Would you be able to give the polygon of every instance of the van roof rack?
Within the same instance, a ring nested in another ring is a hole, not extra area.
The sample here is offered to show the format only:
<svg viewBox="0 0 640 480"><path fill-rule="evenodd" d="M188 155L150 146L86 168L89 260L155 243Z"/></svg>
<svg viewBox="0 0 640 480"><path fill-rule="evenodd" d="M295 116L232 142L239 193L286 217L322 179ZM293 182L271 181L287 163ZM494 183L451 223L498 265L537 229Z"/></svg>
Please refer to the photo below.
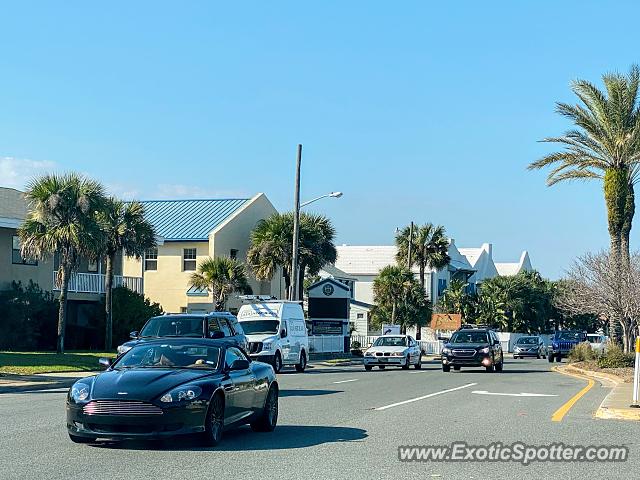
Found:
<svg viewBox="0 0 640 480"><path fill-rule="evenodd" d="M245 303L286 303L301 304L303 301L299 301L283 300L279 299L274 296L266 295L239 295L237 298L241 300Z"/></svg>

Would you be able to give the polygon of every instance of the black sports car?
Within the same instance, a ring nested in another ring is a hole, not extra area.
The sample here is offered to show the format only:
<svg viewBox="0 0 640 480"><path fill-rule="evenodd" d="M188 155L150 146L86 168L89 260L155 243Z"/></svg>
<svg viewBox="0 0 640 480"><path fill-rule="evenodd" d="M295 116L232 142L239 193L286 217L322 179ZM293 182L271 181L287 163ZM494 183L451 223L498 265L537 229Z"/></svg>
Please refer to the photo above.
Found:
<svg viewBox="0 0 640 480"><path fill-rule="evenodd" d="M138 345L116 359L111 366L105 358L100 361L108 366L107 370L95 376L82 379L74 384L68 394L66 404L68 434L72 442L89 444L99 438L123 439L138 438L156 438L184 434L200 434L206 444L215 445L219 442L225 429L249 423L254 431L274 431L278 415L278 386L273 368L268 364L252 361L241 349L224 341L205 339L159 339Z"/></svg>

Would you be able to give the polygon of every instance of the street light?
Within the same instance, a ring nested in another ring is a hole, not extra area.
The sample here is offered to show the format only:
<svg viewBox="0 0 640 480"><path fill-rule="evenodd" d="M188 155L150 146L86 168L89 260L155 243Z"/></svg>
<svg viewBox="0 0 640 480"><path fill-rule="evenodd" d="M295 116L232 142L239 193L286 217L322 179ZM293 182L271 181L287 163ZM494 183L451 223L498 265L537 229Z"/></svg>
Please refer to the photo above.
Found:
<svg viewBox="0 0 640 480"><path fill-rule="evenodd" d="M294 217L293 234L292 257L290 291L290 300L298 300L298 260L299 228L300 210L301 208L321 199L329 197L334 198L339 198L343 195L342 192L333 192L318 197L300 204L300 171L301 163L302 145L298 144L297 150L296 167L295 187L294 198Z"/></svg>

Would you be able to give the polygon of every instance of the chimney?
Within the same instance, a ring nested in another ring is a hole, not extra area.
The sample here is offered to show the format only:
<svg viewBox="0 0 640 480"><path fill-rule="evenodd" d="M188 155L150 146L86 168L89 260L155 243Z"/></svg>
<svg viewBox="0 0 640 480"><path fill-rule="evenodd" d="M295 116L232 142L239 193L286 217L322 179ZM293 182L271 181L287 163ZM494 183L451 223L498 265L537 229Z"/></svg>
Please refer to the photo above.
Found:
<svg viewBox="0 0 640 480"><path fill-rule="evenodd" d="M490 243L484 243L481 248L482 248L482 250L486 251L490 258L492 258L492 244Z"/></svg>

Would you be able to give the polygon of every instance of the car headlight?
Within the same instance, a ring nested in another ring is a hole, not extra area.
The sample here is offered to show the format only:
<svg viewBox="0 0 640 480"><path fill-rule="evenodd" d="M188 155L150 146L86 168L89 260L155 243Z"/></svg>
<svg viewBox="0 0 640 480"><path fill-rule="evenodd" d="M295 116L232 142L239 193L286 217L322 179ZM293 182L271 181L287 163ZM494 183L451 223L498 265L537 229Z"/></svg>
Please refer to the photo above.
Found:
<svg viewBox="0 0 640 480"><path fill-rule="evenodd" d="M484 347L486 348L479 349L480 353L484 353L486 354L490 352L490 348L488 347Z"/></svg>
<svg viewBox="0 0 640 480"><path fill-rule="evenodd" d="M70 395L74 402L83 402L87 400L89 396L90 392L90 386L84 383L77 383L72 386L71 390Z"/></svg>
<svg viewBox="0 0 640 480"><path fill-rule="evenodd" d="M262 351L271 351L273 347L273 343L271 342L264 342L262 346Z"/></svg>
<svg viewBox="0 0 640 480"><path fill-rule="evenodd" d="M397 356L395 357L403 356L406 354L403 352L393 352L392 351L391 356Z"/></svg>
<svg viewBox="0 0 640 480"><path fill-rule="evenodd" d="M117 347L117 351L118 355L121 355L131 350L132 346L122 345L121 345Z"/></svg>
<svg viewBox="0 0 640 480"><path fill-rule="evenodd" d="M160 401L164 403L174 403L182 401L189 401L194 400L198 398L202 392L201 388L197 386L183 386L174 389L166 393L160 397Z"/></svg>
<svg viewBox="0 0 640 480"><path fill-rule="evenodd" d="M442 354L449 354L451 353L451 349L446 347L442 349Z"/></svg>
<svg viewBox="0 0 640 480"><path fill-rule="evenodd" d="M516 347L518 346L514 347L514 352L518 352L520 351L520 347Z"/></svg>
<svg viewBox="0 0 640 480"><path fill-rule="evenodd" d="M375 354L375 352L371 351L366 351L365 354L365 356L374 356Z"/></svg>

